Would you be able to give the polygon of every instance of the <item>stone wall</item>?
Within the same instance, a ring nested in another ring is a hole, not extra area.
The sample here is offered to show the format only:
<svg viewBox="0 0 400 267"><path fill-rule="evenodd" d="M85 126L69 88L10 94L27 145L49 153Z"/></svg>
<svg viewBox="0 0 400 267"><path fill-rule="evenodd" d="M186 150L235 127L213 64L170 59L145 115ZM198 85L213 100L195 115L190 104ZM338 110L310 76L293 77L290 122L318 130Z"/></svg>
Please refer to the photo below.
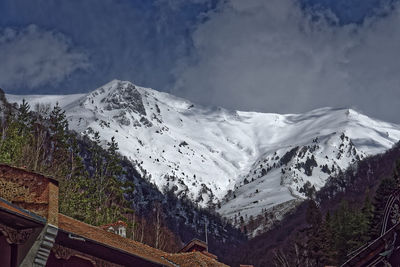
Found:
<svg viewBox="0 0 400 267"><path fill-rule="evenodd" d="M58 226L58 182L51 178L46 177L40 174L30 172L23 169L13 167L6 165L0 164L0 197L12 203L48 219L48 223Z"/></svg>

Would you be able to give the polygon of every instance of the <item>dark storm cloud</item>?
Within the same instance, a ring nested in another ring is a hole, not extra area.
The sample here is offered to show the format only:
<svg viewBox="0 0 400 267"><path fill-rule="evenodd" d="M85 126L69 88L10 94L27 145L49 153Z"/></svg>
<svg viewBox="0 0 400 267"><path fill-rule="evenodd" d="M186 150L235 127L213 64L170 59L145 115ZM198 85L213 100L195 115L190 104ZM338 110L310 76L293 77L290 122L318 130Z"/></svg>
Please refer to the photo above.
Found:
<svg viewBox="0 0 400 267"><path fill-rule="evenodd" d="M49 84L53 85L57 84L73 73L78 70L87 70L89 66L87 55L81 51L73 48L71 42L63 34L43 30L34 25L20 29L6 28L0 32L0 87L6 88L11 87L37 87Z"/></svg>
<svg viewBox="0 0 400 267"><path fill-rule="evenodd" d="M213 0L178 1L164 0L87 0L83 1L73 0L64 1L44 0L5 0L0 2L0 29L12 28L24 28L34 23L39 29L55 31L69 38L75 46L84 51L88 51L89 61L92 67L90 70L80 70L76 71L57 84L32 84L32 86L7 86L6 90L10 93L71 93L91 90L115 78L129 80L139 84L164 90L173 82L172 70L178 58L186 57L190 51L190 38L191 30L198 21L202 12L213 7ZM20 55L14 54L15 60L20 60Z"/></svg>
<svg viewBox="0 0 400 267"><path fill-rule="evenodd" d="M177 94L205 104L223 105L228 108L282 113L301 112L324 106L345 107L355 107L372 116L395 122L400 122L400 51L400 7L379 10L387 16L367 16L361 23L351 24L341 24L335 14L328 9L317 13L304 11L297 2L289 0L250 0L246 1L232 0L222 6L218 12L211 13L208 21L198 27L193 36L195 52L189 62L184 60L176 72L178 81L173 92Z"/></svg>
<svg viewBox="0 0 400 267"><path fill-rule="evenodd" d="M9 93L66 93L87 92L115 78L133 81L138 84L173 93L207 105L221 105L227 108L281 113L300 112L324 106L345 107L355 107L368 114L389 121L400 122L398 106L400 102L400 52L400 15L396 0L170 0L70 0L66 1L46 0L2 0L0 5L0 85Z"/></svg>

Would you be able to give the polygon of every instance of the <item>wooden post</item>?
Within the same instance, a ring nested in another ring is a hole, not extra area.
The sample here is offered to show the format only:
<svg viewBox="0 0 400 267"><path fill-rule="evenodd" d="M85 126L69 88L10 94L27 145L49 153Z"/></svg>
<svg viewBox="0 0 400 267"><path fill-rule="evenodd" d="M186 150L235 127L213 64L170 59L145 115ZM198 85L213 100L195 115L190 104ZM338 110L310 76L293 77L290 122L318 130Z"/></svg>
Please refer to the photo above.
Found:
<svg viewBox="0 0 400 267"><path fill-rule="evenodd" d="M207 247L207 253L208 251L208 236L207 229L208 223L206 220L205 225L205 236Z"/></svg>
<svg viewBox="0 0 400 267"><path fill-rule="evenodd" d="M10 267L17 267L18 255L18 245L16 244L12 244L10 245L11 247L11 252Z"/></svg>

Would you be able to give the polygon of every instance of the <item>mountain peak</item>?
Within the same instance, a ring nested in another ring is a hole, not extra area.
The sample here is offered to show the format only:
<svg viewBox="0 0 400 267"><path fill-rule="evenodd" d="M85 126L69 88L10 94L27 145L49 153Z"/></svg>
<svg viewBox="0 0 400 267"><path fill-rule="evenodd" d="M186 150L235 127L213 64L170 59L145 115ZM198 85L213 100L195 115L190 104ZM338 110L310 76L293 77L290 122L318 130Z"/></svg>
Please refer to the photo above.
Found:
<svg viewBox="0 0 400 267"><path fill-rule="evenodd" d="M136 164L137 171L150 181L155 183L160 190L173 192L180 197L185 197L204 206L222 205L218 212L231 219L240 212L244 216L255 216L264 210L269 210L294 200L303 198L308 187L321 188L331 174L343 170L353 163L365 156L383 152L400 139L400 126L372 119L352 109L322 108L299 114L288 114L284 115L267 113L229 111L222 108L214 108L195 105L189 101L169 94L137 86L128 81L114 80L85 95L36 97L24 96L12 96L14 101L21 101L23 97L29 101L43 101L60 102L66 110L71 129L84 133L98 131L104 142L114 136L120 147L120 153Z"/></svg>
<svg viewBox="0 0 400 267"><path fill-rule="evenodd" d="M127 81L114 80L97 89L88 95L85 102L86 105L91 106L95 105L95 107L103 106L105 110L109 111L114 110L127 110L141 114L146 116L146 112L144 107L141 93L137 90L136 86L132 83Z"/></svg>

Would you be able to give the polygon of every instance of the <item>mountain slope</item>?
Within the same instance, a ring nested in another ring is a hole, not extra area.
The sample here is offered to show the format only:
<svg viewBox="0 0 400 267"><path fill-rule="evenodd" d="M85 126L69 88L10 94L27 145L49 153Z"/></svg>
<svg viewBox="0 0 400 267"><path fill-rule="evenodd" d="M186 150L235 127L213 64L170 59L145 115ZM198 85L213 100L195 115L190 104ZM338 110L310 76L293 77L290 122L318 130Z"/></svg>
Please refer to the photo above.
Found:
<svg viewBox="0 0 400 267"><path fill-rule="evenodd" d="M329 176L335 174L368 155L379 153L389 148L400 139L400 126L372 119L351 109L340 109L324 108L301 114L289 114L285 115L266 113L231 111L220 108L203 107L177 97L150 89L136 86L129 82L115 80L87 94L64 96L7 96L10 102L20 102L24 97L33 105L39 102L59 103L66 111L71 127L81 133L90 135L98 130L105 143L114 135L120 146L121 153L137 164L137 170L162 190L174 191L177 196L185 196L203 206L216 205L220 214L233 219L243 216L245 220L264 211L285 203L292 205L294 200L303 198L313 185L317 190L324 185Z"/></svg>
<svg viewBox="0 0 400 267"><path fill-rule="evenodd" d="M359 162L356 166L352 166L340 174L329 179L326 184L316 195L316 200L319 204L319 208L324 216L328 211L333 218L335 213L343 204L343 200L347 202L349 206L358 210L362 209L368 196L369 200L374 201L375 193L382 180L392 176L396 165L400 159L400 141L390 149L381 154L368 157ZM279 250L284 251L290 262L297 258L289 252L293 252L295 240L299 241L299 236L304 235L304 230L307 226L306 218L308 203L304 202L294 209L293 213L286 217L275 227L271 230L256 237L243 244L239 249L233 251L227 257L233 258L231 263L234 267L243 261L258 267L269 266L274 262L275 252ZM351 222L340 220L348 229ZM336 234L340 237L349 238L348 236L344 237L343 232Z"/></svg>

